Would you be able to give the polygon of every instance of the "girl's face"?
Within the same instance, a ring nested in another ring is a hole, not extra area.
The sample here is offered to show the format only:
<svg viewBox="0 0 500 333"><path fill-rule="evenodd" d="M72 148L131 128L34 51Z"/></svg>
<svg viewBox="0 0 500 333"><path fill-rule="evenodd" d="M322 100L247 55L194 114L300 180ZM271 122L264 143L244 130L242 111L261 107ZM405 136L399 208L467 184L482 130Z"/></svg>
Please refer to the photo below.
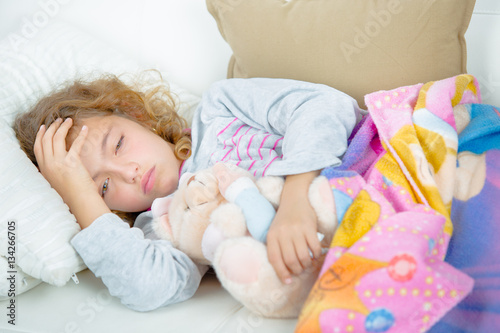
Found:
<svg viewBox="0 0 500 333"><path fill-rule="evenodd" d="M87 125L89 130L85 144L80 155L83 163L95 182L98 193L103 197L105 202L110 209L126 212L137 212L147 210L155 198L163 197L172 193L177 187L181 161L175 157L173 150L174 145L167 142L150 130L131 120L118 116L107 116L105 117L93 117L80 120L80 126Z"/></svg>

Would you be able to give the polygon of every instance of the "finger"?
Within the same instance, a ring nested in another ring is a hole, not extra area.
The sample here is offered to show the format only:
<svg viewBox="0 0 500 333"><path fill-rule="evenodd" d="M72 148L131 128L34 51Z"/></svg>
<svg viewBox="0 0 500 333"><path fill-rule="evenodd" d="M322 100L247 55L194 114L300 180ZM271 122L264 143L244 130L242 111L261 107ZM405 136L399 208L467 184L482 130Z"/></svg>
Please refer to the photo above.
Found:
<svg viewBox="0 0 500 333"><path fill-rule="evenodd" d="M292 282L291 275L284 262L282 257L280 248L279 243L275 240L268 240L267 245L268 254L268 258L276 273L280 279L284 284L289 284Z"/></svg>
<svg viewBox="0 0 500 333"><path fill-rule="evenodd" d="M322 249L320 240L318 238L318 233L309 233L306 235L308 247L313 255L313 259L314 257L316 259L320 257L322 253Z"/></svg>
<svg viewBox="0 0 500 333"><path fill-rule="evenodd" d="M43 136L42 141L43 151L45 156L49 154L49 155L53 156L54 152L53 147L53 138L55 133L59 127L63 119L59 118L51 124L45 132Z"/></svg>
<svg viewBox="0 0 500 333"><path fill-rule="evenodd" d="M71 118L66 118L60 125L54 135L53 140L54 151L56 154L59 153L66 153L66 138L70 128L71 128L72 124L73 123Z"/></svg>
<svg viewBox="0 0 500 333"><path fill-rule="evenodd" d="M298 252L296 248L296 243L292 240L286 241L281 241L280 244L281 251L283 258L284 263L289 271L296 275L300 274L304 270L297 254Z"/></svg>
<svg viewBox="0 0 500 333"><path fill-rule="evenodd" d="M305 240L293 240L293 239L285 243L282 243L281 246L283 253L283 259L285 262L285 264L288 268L293 274L298 275L303 272L305 268L309 267L311 264L311 258L309 255L309 250L306 245Z"/></svg>
<svg viewBox="0 0 500 333"><path fill-rule="evenodd" d="M78 167L82 162L81 154L85 143L88 132L88 128L84 125L81 129L74 141L72 143L64 159L73 167Z"/></svg>
<svg viewBox="0 0 500 333"><path fill-rule="evenodd" d="M33 149L34 149L34 152L37 163L39 166L43 161L43 150L42 139L46 131L46 128L44 124L42 124L39 129L36 136Z"/></svg>
<svg viewBox="0 0 500 333"><path fill-rule="evenodd" d="M302 239L298 239L294 240L294 245L296 260L297 260L297 264L294 271L295 274L300 274L304 269L309 268L312 264L312 260L308 245L305 238L300 238Z"/></svg>
<svg viewBox="0 0 500 333"><path fill-rule="evenodd" d="M70 151L75 154L80 155L82 151L82 149L85 143L88 132L88 128L85 124L81 129L78 135L71 145Z"/></svg>

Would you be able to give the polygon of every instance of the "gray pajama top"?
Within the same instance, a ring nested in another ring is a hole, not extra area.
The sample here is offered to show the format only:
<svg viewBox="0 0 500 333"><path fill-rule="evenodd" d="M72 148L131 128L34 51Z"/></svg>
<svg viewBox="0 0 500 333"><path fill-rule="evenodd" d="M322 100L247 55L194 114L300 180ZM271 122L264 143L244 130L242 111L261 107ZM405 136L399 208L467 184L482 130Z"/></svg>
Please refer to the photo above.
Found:
<svg viewBox="0 0 500 333"><path fill-rule="evenodd" d="M226 161L247 169L256 176L271 175L286 175L302 173L340 164L347 147L347 140L363 112L352 97L325 85L282 79L253 78L249 79L230 79L217 82L204 94L194 116L192 124L192 156L182 165L181 172L193 172L209 167L218 161ZM170 242L157 238L150 226L152 218L151 212L145 212L138 217L132 229L115 214L104 214L76 235L71 242L90 270L104 282L112 296L118 297L124 305L138 311L147 311L189 299L195 292L207 267L198 267L183 253L172 247Z"/></svg>

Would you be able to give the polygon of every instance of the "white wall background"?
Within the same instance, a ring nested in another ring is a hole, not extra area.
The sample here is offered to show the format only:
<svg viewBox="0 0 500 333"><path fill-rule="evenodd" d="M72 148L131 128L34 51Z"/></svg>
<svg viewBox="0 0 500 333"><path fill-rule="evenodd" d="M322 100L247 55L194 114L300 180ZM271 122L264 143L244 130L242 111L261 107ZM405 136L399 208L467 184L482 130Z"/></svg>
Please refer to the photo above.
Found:
<svg viewBox="0 0 500 333"><path fill-rule="evenodd" d="M225 78L227 66L231 51L219 34L215 22L206 9L205 0L17 0L0 0L0 39L6 38L21 30L36 33L36 29L43 29L43 25L55 18L70 22L87 32L105 41L111 42L113 46L137 59L145 66L157 68L169 75L169 79L198 95L205 91L211 82ZM500 106L500 0L477 0L474 14L466 36L468 48L468 72L476 76L481 83L484 102Z"/></svg>
<svg viewBox="0 0 500 333"><path fill-rule="evenodd" d="M206 9L205 0L32 0L0 0L0 38L12 38L12 34L21 32L21 36L34 33L55 19L66 21L102 40L109 42L113 47L130 55L147 67L156 68L169 74L169 79L198 95L205 91L210 83L216 80L225 78L231 50L219 34L215 21Z"/></svg>

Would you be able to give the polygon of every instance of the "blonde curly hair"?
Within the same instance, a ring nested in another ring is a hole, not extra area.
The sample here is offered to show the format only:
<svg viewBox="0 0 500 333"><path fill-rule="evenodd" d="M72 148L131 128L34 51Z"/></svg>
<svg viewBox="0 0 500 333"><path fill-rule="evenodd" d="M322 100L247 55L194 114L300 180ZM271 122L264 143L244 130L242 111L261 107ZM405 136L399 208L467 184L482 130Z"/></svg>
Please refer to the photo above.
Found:
<svg viewBox="0 0 500 333"><path fill-rule="evenodd" d="M160 74L151 76L151 70L135 77L135 84L127 84L116 75L108 74L103 75L91 81L75 80L39 100L37 104L28 111L17 116L13 125L18 140L22 149L34 164L37 165L33 147L37 133L41 125L45 124L47 128L58 118L73 118L73 125L68 136L80 126L80 120L91 117L115 115L124 117L134 121L151 130L168 142L174 144L174 155L181 160L185 160L190 156L191 138L186 120L177 113L177 106L174 96L162 79ZM129 214L118 214L128 219L133 217ZM153 79L156 83L151 85Z"/></svg>

